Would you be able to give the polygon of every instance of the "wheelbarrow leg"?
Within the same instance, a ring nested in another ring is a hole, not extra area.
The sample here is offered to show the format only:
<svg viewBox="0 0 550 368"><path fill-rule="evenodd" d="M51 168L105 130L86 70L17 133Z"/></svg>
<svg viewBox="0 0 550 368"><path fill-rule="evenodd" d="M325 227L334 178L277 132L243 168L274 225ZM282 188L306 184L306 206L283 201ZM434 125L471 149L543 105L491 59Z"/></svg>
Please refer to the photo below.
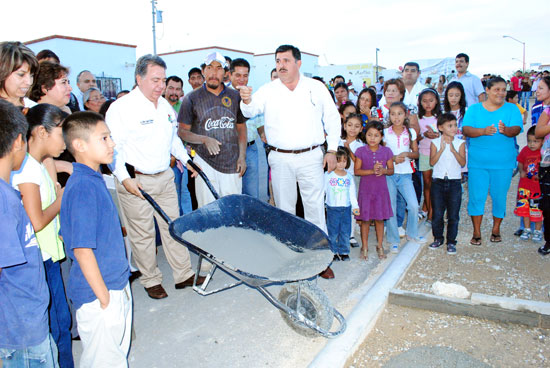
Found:
<svg viewBox="0 0 550 368"><path fill-rule="evenodd" d="M241 281L207 292L206 289L209 283L210 282L215 271L219 267L214 263L212 261L212 267L207 275L205 280L200 287L196 285L202 262L204 257L199 253L199 258L193 286L193 290L199 294L203 296L209 295L241 285L244 281Z"/></svg>

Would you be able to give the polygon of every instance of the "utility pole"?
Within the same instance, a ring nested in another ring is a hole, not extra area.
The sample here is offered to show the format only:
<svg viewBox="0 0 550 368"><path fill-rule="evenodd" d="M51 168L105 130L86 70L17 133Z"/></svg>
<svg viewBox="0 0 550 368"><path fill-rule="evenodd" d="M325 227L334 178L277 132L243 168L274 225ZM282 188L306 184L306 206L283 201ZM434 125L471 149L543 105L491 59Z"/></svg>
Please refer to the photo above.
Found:
<svg viewBox="0 0 550 368"><path fill-rule="evenodd" d="M157 55L156 48L156 31L155 26L156 4L156 0L151 0L152 6L152 22L153 42L153 54L156 55Z"/></svg>
<svg viewBox="0 0 550 368"><path fill-rule="evenodd" d="M376 48L376 78L375 82L378 82L379 73L378 60L378 52L381 50L378 48Z"/></svg>

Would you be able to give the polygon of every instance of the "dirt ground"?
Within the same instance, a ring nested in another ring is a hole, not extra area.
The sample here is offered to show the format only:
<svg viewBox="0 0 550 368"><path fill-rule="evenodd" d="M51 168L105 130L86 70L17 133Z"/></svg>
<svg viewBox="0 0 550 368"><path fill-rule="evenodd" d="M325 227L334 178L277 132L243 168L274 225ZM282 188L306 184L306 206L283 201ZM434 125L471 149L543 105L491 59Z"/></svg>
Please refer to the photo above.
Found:
<svg viewBox="0 0 550 368"><path fill-rule="evenodd" d="M418 347L446 347L471 357L491 367L550 367L550 330L531 328L520 325L495 323L495 322L466 317L449 315L392 305L388 305L374 328L356 354L348 360L347 368L382 367L388 365L402 353ZM451 362L439 365L441 360L433 361L424 355L408 356L406 367L469 367L473 365L462 365Z"/></svg>
<svg viewBox="0 0 550 368"><path fill-rule="evenodd" d="M458 237L457 254L453 256L447 254L445 249L433 250L426 246L408 272L406 276L398 288L416 292L431 293L431 285L437 281L460 284L466 287L469 291L491 295L550 302L550 256L542 256L537 253L537 249L542 244L531 241L523 241L512 234L519 228L519 219L512 213L514 208L518 181L518 176L514 177L508 196L508 213L501 226L502 243L491 243L489 239L491 234L492 226L492 218L490 210L490 200L487 201L487 206L482 225L482 246L469 245L472 234L472 225L467 212L467 185L464 186L463 203L461 210L461 218ZM428 237L429 243L433 239L430 232Z"/></svg>
<svg viewBox="0 0 550 368"><path fill-rule="evenodd" d="M435 250L429 249L427 245L432 241L431 230L426 236L429 240L397 288L405 290L432 294L431 285L437 281L460 284L472 292L523 299L550 302L550 256L543 257L536 252L541 243L521 240L512 234L519 228L519 219L513 213L519 176L514 177L508 194L507 215L501 225L502 243L493 243L489 241L492 228L491 201L487 199L486 210L482 225L482 246L469 245L472 234L472 224L467 212L467 198L468 184L464 185L457 249L457 255L447 255L445 247ZM480 366L503 367L550 367L550 330L531 328L522 325L506 324L460 316L455 316L421 310L388 305L372 331L354 356L349 359L347 367L353 368L366 367L399 366L392 363L404 352L414 352L415 348L446 347L478 361ZM425 354L413 354L407 357L407 367L474 366L470 364L451 363L443 364L441 359L429 359ZM525 132L517 139L521 148L525 145Z"/></svg>

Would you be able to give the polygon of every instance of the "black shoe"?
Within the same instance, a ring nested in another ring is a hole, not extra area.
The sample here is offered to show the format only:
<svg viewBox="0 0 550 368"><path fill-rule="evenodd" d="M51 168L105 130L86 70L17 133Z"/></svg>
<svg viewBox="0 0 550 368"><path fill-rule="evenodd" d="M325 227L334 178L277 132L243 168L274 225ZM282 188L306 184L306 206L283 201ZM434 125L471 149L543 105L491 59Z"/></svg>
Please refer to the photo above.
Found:
<svg viewBox="0 0 550 368"><path fill-rule="evenodd" d="M538 249L538 253L542 255L546 255L550 254L550 244L546 243L546 244Z"/></svg>
<svg viewBox="0 0 550 368"><path fill-rule="evenodd" d="M447 254L454 255L456 254L456 244L450 243L448 243L447 246Z"/></svg>
<svg viewBox="0 0 550 368"><path fill-rule="evenodd" d="M358 247L360 246L356 239L353 237L351 237L350 240L350 246L353 247Z"/></svg>
<svg viewBox="0 0 550 368"><path fill-rule="evenodd" d="M430 249L438 249L442 244L442 242L438 240L434 240L434 242L432 242L429 246Z"/></svg>
<svg viewBox="0 0 550 368"><path fill-rule="evenodd" d="M129 282L132 283L132 282L142 276L141 272L138 270L136 271L131 272L131 274L129 278Z"/></svg>
<svg viewBox="0 0 550 368"><path fill-rule="evenodd" d="M523 233L523 229L519 229L515 231L513 235L515 236L519 236L518 237L522 235Z"/></svg>
<svg viewBox="0 0 550 368"><path fill-rule="evenodd" d="M338 254L334 254L333 261L340 261L341 259L340 255Z"/></svg>
<svg viewBox="0 0 550 368"><path fill-rule="evenodd" d="M342 261L350 261L350 259L349 255L345 254L342 254L340 255L339 256Z"/></svg>

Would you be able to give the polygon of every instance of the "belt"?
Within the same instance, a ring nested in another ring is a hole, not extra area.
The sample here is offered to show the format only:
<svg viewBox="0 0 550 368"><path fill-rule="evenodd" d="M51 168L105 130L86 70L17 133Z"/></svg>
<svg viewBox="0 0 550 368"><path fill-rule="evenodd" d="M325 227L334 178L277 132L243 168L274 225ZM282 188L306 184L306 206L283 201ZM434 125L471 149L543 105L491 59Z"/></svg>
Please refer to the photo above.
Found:
<svg viewBox="0 0 550 368"><path fill-rule="evenodd" d="M255 144L255 140L251 140L253 141L247 142L247 147L251 146L251 145Z"/></svg>
<svg viewBox="0 0 550 368"><path fill-rule="evenodd" d="M152 176L157 175L163 172L163 171L157 173L149 174L141 172L137 170L134 171L135 173L136 174L148 176Z"/></svg>
<svg viewBox="0 0 550 368"><path fill-rule="evenodd" d="M320 146L320 144L319 144L307 148L295 150L290 150L282 149L269 145L267 145L268 149L274 151L282 153L288 153L297 154L307 152L312 150Z"/></svg>

